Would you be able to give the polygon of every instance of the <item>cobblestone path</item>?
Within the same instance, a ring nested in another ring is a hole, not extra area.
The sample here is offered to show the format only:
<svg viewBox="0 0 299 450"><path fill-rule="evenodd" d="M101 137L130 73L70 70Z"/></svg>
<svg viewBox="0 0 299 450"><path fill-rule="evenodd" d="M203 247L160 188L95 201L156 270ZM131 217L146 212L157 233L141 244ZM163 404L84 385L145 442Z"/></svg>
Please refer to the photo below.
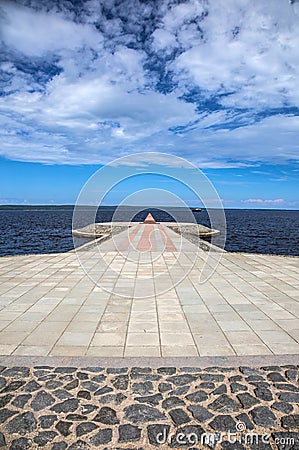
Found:
<svg viewBox="0 0 299 450"><path fill-rule="evenodd" d="M167 367L155 369L147 368L113 368L87 367L78 368L41 366L30 368L24 367L0 368L0 448L12 450L20 450L41 448L54 450L105 449L166 449L173 448L204 449L265 450L269 449L290 450L299 450L299 405L298 366L270 366L257 369L246 367L233 368L213 367L202 369L195 367L181 368Z"/></svg>

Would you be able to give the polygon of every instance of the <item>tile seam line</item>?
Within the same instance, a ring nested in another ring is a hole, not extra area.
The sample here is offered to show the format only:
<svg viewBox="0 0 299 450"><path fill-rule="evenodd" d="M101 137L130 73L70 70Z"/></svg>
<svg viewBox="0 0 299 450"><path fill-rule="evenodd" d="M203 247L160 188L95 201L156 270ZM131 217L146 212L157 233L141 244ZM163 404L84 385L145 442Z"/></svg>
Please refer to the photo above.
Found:
<svg viewBox="0 0 299 450"><path fill-rule="evenodd" d="M239 275L245 283L249 284L254 288L257 290L253 284L253 281L247 281L242 274L244 271L244 270L239 264L235 264L242 270L240 270ZM268 285L273 289L271 285L272 284L270 284L251 272L249 272L251 276L256 278L259 281L261 281ZM264 294L262 291L262 295L263 295L272 302L281 307L281 305L274 300L267 294ZM286 295L283 292L276 288L274 288L275 290L281 294ZM297 300L292 298L287 295L288 298L293 301L298 302ZM294 315L284 308L283 307L281 308L288 312L292 315ZM231 284L233 286L230 282L229 279L227 282ZM296 320L299 319L295 316L294 316ZM250 301L251 301L249 298L247 299ZM226 267L224 263L223 265Z"/></svg>
<svg viewBox="0 0 299 450"><path fill-rule="evenodd" d="M51 313L55 311L55 310L60 304L63 300L65 296L63 296L60 301L55 307L55 308L48 313L38 324L17 346L13 351L13 352L17 350L22 344L27 337L29 337L31 333L35 331L38 327ZM17 320L22 318L22 316L33 306L31 305L15 319L2 330L0 332L5 331L6 328L12 324ZM10 304L22 298L23 295L17 298L13 301L8 304ZM51 285L49 289L46 293L50 292L53 287ZM33 304L35 305L41 299L39 299ZM26 295L29 291L30 292L33 288L26 292ZM54 272L55 275L55 273L60 270L59 269ZM62 279L63 281L67 276L67 275ZM76 286L80 281L79 281L74 285ZM52 274L48 276L52 276L54 274ZM49 277L45 278L48 279Z"/></svg>
<svg viewBox="0 0 299 450"><path fill-rule="evenodd" d="M263 313L273 322L285 333L288 334L296 343L296 341L291 335L272 319L270 318L272 317L268 316L267 312L263 311L260 307L260 306L252 302L250 298L248 298L248 301ZM274 353L268 345L254 330L247 322L246 323L258 337L266 346L271 352L271 353L275 354ZM243 295L244 295L239 289L234 287L230 282L231 281L226 280L227 284L228 283ZM274 301L275 304L278 304L277 303L265 294L264 294L270 301ZM250 284L251 285L253 284L245 280L245 282ZM241 274L239 275L244 281L244 279ZM213 285L218 291L219 293L219 290ZM240 314L236 311L238 315Z"/></svg>
<svg viewBox="0 0 299 450"><path fill-rule="evenodd" d="M133 305L135 289L136 289L136 276L139 264L139 261L140 255L138 255L138 264L136 264L135 274L134 283L133 295L131 299L131 302L130 309L127 322L126 329L125 339L123 349L123 358L125 358L125 353L126 353L129 329L129 326L131 318ZM132 279L133 281L133 278Z"/></svg>
<svg viewBox="0 0 299 450"><path fill-rule="evenodd" d="M220 329L222 334L225 338L234 354L234 356L238 356L235 349L234 349L224 331L218 323L209 307L204 300L203 296L202 298L198 290L192 280L188 277L189 280L192 285L202 300L204 304L208 310L213 319L217 324L217 325ZM223 297L221 293L220 294L220 295L227 304L229 305L229 304L225 298ZM213 286L217 291L219 294L219 291ZM195 333L193 334L197 334L199 333ZM189 325L189 320L188 323Z"/></svg>

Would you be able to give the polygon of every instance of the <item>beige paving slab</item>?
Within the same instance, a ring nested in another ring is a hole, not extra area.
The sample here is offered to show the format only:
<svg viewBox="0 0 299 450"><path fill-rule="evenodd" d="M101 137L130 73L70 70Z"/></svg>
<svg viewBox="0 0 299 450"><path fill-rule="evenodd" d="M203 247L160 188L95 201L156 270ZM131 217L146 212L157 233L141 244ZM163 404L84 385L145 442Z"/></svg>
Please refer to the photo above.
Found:
<svg viewBox="0 0 299 450"><path fill-rule="evenodd" d="M32 351L32 356L41 356L42 351L55 356L141 357L211 356L284 354L288 353L299 354L299 258L231 253L225 253L211 278L205 283L199 284L198 279L208 254L199 249L197 260L193 261L194 245L188 243L179 256L175 251L141 253L130 251L124 256L117 253L108 240L101 258L93 248L79 251L92 276L97 277L98 284L94 284L83 271L74 252L62 254L20 256L0 258L0 354L26 356ZM169 235L176 246L181 237L171 231ZM174 286L175 279L183 275L181 282ZM114 293L113 286L117 286L119 296ZM150 295L143 299L144 292Z"/></svg>

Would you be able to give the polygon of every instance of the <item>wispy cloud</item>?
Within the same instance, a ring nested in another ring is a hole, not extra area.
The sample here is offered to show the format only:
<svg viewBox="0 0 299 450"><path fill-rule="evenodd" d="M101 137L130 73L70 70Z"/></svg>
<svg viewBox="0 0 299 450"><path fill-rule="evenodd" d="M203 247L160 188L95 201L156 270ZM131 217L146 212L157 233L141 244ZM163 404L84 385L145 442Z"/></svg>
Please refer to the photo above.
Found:
<svg viewBox="0 0 299 450"><path fill-rule="evenodd" d="M50 0L44 2L20 0L1 2L0 21L3 61L0 66L1 83L0 87L1 141L0 154L13 160L69 164L105 163L116 157L135 152L152 151L168 152L188 159L201 167L222 168L256 166L261 162L286 164L290 161L298 161L299 93L297 86L299 74L299 3L283 0L262 1L256 0L182 1L162 0L158 2L94 0L75 3Z"/></svg>
<svg viewBox="0 0 299 450"><path fill-rule="evenodd" d="M255 198L249 198L251 199L243 200L241 201L244 203L261 204L280 204L284 203L285 200L281 198L275 199L262 199L258 198L254 199Z"/></svg>

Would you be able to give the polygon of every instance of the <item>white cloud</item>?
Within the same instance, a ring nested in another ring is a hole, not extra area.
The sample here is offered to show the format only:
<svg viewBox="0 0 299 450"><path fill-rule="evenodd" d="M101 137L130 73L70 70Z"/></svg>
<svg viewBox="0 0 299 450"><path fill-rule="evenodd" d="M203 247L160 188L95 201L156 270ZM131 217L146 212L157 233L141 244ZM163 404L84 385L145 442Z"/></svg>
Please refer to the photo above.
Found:
<svg viewBox="0 0 299 450"><path fill-rule="evenodd" d="M251 198L250 199L244 200L241 201L244 203L262 204L279 204L284 203L285 200L280 198L276 199L264 199L256 198L258 199Z"/></svg>
<svg viewBox="0 0 299 450"><path fill-rule="evenodd" d="M29 8L13 2L2 2L0 20L1 34L8 60L2 64L4 97L0 97L2 140L0 154L12 159L72 164L85 163L102 163L132 152L154 151L169 152L189 159L201 167L244 167L264 162L286 163L290 160L298 160L298 138L299 120L284 108L298 106L299 98L297 83L299 76L299 26L297 6L289 4L288 0L273 0L266 2L255 0L221 0L214 2L191 0L179 4L165 0L158 4L147 2L99 2L92 0L83 4L78 14L74 12L75 6L67 3L54 6L32 1ZM166 95L155 86L158 79L164 76L169 84ZM199 95L188 102L183 99L192 90ZM268 111L277 108L275 114Z"/></svg>
<svg viewBox="0 0 299 450"><path fill-rule="evenodd" d="M1 32L2 38L6 45L28 56L42 56L56 52L68 50L76 51L86 45L97 47L102 40L100 34L96 33L93 26L84 24L79 24L65 18L60 14L49 11L38 11L9 2L5 2L1 5L2 9Z"/></svg>

